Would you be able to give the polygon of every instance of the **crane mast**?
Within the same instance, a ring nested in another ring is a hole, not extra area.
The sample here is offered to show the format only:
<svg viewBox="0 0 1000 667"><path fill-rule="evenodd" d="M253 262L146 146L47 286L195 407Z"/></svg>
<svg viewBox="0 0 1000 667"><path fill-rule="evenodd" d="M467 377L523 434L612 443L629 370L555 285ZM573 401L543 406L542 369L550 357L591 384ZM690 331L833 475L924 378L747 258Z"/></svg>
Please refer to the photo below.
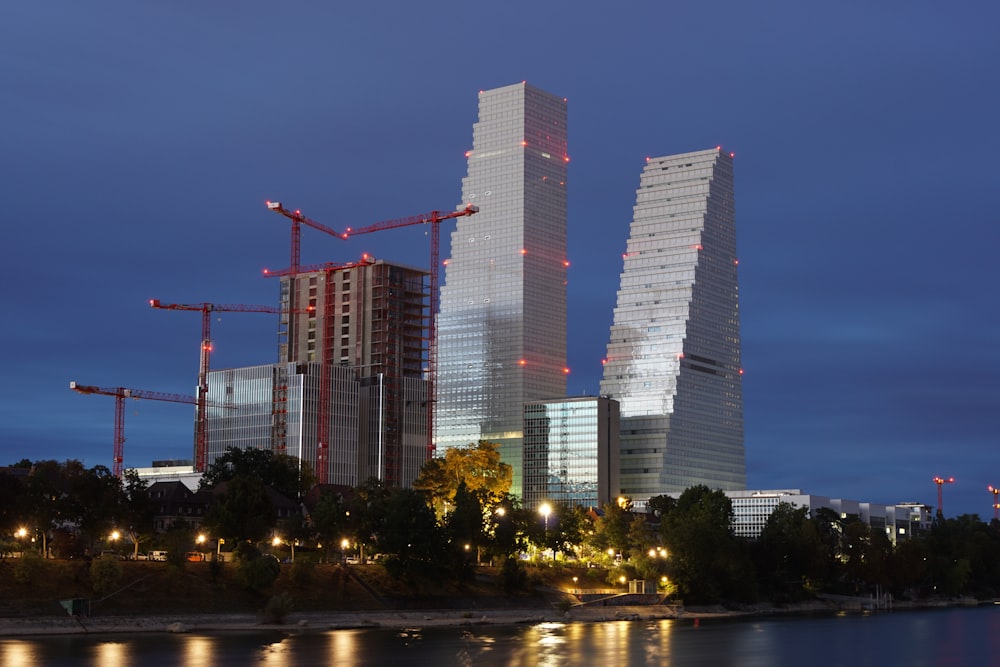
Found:
<svg viewBox="0 0 1000 667"><path fill-rule="evenodd" d="M204 472L207 467L207 414L208 374L210 367L210 358L212 350L211 327L211 312L233 312L283 314L285 311L278 307L258 305L199 303L195 304L166 304L157 299L150 299L150 306L155 309L201 312L201 338L196 408L195 431L195 471ZM279 449L283 449L284 443L279 443Z"/></svg>
<svg viewBox="0 0 1000 667"><path fill-rule="evenodd" d="M283 215L292 221L292 247L291 266L284 270L264 272L269 276L295 276L304 272L300 266L300 232L302 223L343 240L352 236L419 224L431 224L430 235L429 309L427 327L428 353L426 383L428 393L426 402L427 458L433 456L433 417L434 379L436 375L436 317L439 296L440 234L439 223L445 220L472 215L478 212L478 207L469 205L460 210L446 213L435 211L418 215L382 221L356 229L348 228L343 232L338 232L327 226L305 217L299 210L291 211L278 202L267 201L268 208ZM321 329L323 336L321 351L322 377L319 422L319 444L317 462L317 475L322 483L326 476L324 454L328 443L323 434L328 431L327 418L328 405L323 393L327 388L330 360L327 355L331 327L324 324ZM331 308L324 311L326 320L333 316ZM294 285L289 285L293 299L295 292ZM323 265L328 271L331 265Z"/></svg>
<svg viewBox="0 0 1000 667"><path fill-rule="evenodd" d="M113 452L113 465L112 472L116 477L121 478L123 469L124 435L124 403L126 398L153 400L190 404L197 404L198 399L190 396L121 387L102 387L80 384L71 380L69 388L83 394L94 394L111 396L115 397L115 418Z"/></svg>

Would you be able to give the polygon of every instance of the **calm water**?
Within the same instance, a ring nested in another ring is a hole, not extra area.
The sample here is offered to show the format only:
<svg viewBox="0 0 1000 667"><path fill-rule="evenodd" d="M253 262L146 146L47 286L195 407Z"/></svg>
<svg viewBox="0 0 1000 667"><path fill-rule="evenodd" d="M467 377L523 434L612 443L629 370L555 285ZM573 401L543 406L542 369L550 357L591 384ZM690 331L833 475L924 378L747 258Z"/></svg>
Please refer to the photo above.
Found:
<svg viewBox="0 0 1000 667"><path fill-rule="evenodd" d="M378 630L346 630L300 635L273 633L89 636L53 637L25 640L0 638L0 666L57 665L116 667L176 665L196 666L276 665L431 665L441 667L448 665L553 667L567 665L614 667L632 665L773 667L783 665L818 667L903 666L1000 665L1000 606L974 609L953 609L886 614L744 620L703 621L696 627L692 621L620 621L590 624L546 623L532 626L459 628L398 631Z"/></svg>

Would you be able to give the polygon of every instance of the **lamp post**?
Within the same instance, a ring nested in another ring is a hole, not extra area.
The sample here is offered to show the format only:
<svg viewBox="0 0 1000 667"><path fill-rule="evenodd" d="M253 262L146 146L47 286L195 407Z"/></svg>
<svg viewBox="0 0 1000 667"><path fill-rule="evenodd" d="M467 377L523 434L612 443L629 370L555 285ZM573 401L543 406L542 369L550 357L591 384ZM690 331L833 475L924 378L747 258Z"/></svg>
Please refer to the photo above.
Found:
<svg viewBox="0 0 1000 667"><path fill-rule="evenodd" d="M24 527L20 527L15 534L21 543L20 545L21 549L21 557L24 558L24 541L27 536L27 529Z"/></svg>
<svg viewBox="0 0 1000 667"><path fill-rule="evenodd" d="M547 547L548 541L548 520L553 508L546 502L543 502L539 507L539 512L544 518L544 543ZM554 559L554 551L553 553L553 561Z"/></svg>

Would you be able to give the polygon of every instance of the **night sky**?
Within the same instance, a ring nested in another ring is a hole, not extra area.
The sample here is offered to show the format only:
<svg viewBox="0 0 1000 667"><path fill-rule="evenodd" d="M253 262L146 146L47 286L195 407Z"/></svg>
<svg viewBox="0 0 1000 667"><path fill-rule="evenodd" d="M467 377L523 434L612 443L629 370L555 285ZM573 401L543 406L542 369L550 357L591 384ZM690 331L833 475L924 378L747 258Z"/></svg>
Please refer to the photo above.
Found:
<svg viewBox="0 0 1000 667"><path fill-rule="evenodd" d="M0 166L3 192L0 463L55 458L112 466L113 398L72 393L69 381L193 395L198 367L199 314L149 309L148 300L277 305L278 284L260 272L289 262L289 222L264 207L270 197L336 229L458 206L479 91L524 81L569 99L569 393L597 394L635 193L645 158L716 147L735 152L748 484L879 503L936 502L935 474L957 478L945 491L945 513L993 516L987 484L1000 484L1000 387L998 243L1000 6L992 2L867 1L574 2L260 2L11 0L0 24ZM127 406L125 467L147 466L152 459L192 457L192 407L136 400ZM302 262L351 261L367 251L382 259L427 267L429 252L424 229L412 228L341 241L306 228ZM275 362L277 316L236 313L216 315L214 369ZM442 257L448 256L451 224L443 229Z"/></svg>

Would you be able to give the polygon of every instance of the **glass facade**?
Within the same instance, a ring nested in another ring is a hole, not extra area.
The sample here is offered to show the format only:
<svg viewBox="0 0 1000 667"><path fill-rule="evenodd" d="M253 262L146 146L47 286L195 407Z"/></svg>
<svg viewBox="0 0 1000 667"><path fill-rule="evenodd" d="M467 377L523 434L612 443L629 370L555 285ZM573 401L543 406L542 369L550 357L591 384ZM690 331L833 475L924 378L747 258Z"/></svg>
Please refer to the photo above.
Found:
<svg viewBox="0 0 1000 667"><path fill-rule="evenodd" d="M745 489L745 470L736 245L732 155L716 149L649 159L640 178L601 385L601 394L617 399L621 407L621 493L640 503L658 494L677 494L696 483L723 489Z"/></svg>
<svg viewBox="0 0 1000 667"><path fill-rule="evenodd" d="M315 363L289 363L210 371L206 432L207 462L210 466L228 447L266 449L290 455L315 465L318 436L318 409L320 393L320 366ZM328 483L354 486L364 480L358 448L359 416L359 384L352 369L336 367L330 374L328 427L330 439L327 473Z"/></svg>
<svg viewBox="0 0 1000 667"><path fill-rule="evenodd" d="M520 496L522 485L522 433L524 401L565 395L566 331L566 184L567 164L566 101L523 83L479 93L479 120L474 126L467 176L463 180L463 202L480 207L477 215L460 218L451 237L451 253L446 265L437 324L434 442L439 453L448 448L469 446L482 439L498 443L503 460L514 468L512 492Z"/></svg>
<svg viewBox="0 0 1000 667"><path fill-rule="evenodd" d="M525 507L533 509L545 501L567 507L600 507L618 496L619 407L616 400L594 397L576 397L526 403L524 407L524 469L523 500Z"/></svg>

